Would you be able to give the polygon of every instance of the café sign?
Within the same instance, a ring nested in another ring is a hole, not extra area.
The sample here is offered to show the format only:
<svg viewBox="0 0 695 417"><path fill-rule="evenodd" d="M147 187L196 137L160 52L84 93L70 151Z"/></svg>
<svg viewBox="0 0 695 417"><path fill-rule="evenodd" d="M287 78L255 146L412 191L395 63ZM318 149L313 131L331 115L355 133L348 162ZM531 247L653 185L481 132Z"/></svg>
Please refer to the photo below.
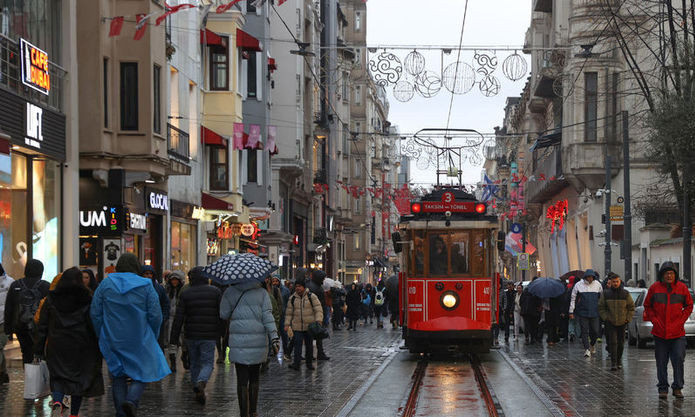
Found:
<svg viewBox="0 0 695 417"><path fill-rule="evenodd" d="M49 68L48 54L24 39L20 37L20 44L22 83L27 86L46 95L49 94L51 86Z"/></svg>

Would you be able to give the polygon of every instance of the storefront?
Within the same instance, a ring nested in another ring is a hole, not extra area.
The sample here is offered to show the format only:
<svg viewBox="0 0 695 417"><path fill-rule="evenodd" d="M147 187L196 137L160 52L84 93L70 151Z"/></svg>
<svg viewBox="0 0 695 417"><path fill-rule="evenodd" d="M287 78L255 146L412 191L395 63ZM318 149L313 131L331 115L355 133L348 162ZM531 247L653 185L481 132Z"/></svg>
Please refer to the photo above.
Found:
<svg viewBox="0 0 695 417"><path fill-rule="evenodd" d="M242 238L242 226L248 223L248 212L244 207L236 208L234 203L225 200L206 193L202 193L201 201L204 211L204 220L206 225L207 251L207 259L208 263L212 262L222 256L228 254L235 254L240 252L240 238Z"/></svg>
<svg viewBox="0 0 695 417"><path fill-rule="evenodd" d="M148 221L147 230L143 242L144 249L143 254L143 264L151 266L157 271L158 276L161 276L163 269L163 251L165 239L164 230L165 219L169 211L169 202L167 192L163 190L147 187L144 190L146 212Z"/></svg>
<svg viewBox="0 0 695 417"><path fill-rule="evenodd" d="M22 277L26 260L34 258L44 263L44 279L51 281L61 269L59 240L61 231L62 183L61 163L65 160L65 116L42 105L36 104L0 87L0 250L3 267L10 276L17 278Z"/></svg>
<svg viewBox="0 0 695 417"><path fill-rule="evenodd" d="M189 203L172 200L170 201L171 227L170 236L171 241L170 258L170 266L172 270L179 270L185 273L198 264L197 254L198 252L198 220L202 219L204 211L202 208Z"/></svg>

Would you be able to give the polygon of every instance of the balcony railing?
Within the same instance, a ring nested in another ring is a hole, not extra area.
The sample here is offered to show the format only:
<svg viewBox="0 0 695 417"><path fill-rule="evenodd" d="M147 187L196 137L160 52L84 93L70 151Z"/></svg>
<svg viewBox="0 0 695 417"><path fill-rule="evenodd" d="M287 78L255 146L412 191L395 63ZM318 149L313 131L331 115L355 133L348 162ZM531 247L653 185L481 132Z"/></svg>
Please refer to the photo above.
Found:
<svg viewBox="0 0 695 417"><path fill-rule="evenodd" d="M0 87L8 90L30 101L38 102L46 106L63 113L63 85L67 72L61 67L53 62L49 61L50 91L48 95L39 92L23 84L21 78L20 48L17 41L0 34Z"/></svg>
<svg viewBox="0 0 695 417"><path fill-rule="evenodd" d="M190 161L190 145L189 134L168 123L167 125L168 152L169 156L187 163Z"/></svg>

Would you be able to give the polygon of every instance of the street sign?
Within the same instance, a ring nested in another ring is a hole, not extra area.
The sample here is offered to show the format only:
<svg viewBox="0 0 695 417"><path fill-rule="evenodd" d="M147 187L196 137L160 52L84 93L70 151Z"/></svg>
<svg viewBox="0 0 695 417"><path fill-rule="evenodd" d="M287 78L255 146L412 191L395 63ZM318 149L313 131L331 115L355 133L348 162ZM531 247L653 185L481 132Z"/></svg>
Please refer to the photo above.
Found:
<svg viewBox="0 0 695 417"><path fill-rule="evenodd" d="M610 219L612 221L623 221L623 206L621 205L611 205L609 209Z"/></svg>
<svg viewBox="0 0 695 417"><path fill-rule="evenodd" d="M522 270L529 270L530 268L530 263L529 254L527 253L519 253L518 258L518 268Z"/></svg>
<svg viewBox="0 0 695 417"><path fill-rule="evenodd" d="M522 231L522 225L519 223L513 223L511 226L511 232L514 233L521 233Z"/></svg>

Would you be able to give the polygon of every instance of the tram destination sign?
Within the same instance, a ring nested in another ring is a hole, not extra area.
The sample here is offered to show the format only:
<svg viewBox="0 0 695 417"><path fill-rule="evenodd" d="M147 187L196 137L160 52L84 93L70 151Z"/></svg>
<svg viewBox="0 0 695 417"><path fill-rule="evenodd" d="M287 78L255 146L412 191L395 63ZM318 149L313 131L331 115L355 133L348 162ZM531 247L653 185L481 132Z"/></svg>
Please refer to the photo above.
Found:
<svg viewBox="0 0 695 417"><path fill-rule="evenodd" d="M437 202L425 201L421 203L422 205L422 212L429 213L443 213L449 211L453 213L472 213L476 211L476 202L443 202Z"/></svg>

